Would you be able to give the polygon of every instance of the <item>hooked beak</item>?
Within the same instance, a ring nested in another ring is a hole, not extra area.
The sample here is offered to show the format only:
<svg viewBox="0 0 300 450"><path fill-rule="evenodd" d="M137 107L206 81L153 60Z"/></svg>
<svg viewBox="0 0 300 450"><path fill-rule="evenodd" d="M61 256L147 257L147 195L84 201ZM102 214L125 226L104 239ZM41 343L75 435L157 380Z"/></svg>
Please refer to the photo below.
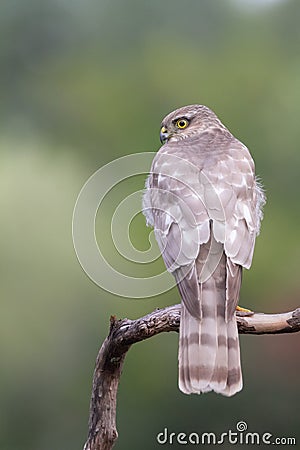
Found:
<svg viewBox="0 0 300 450"><path fill-rule="evenodd" d="M160 131L160 140L162 144L165 144L168 140L170 136L166 127L163 126Z"/></svg>

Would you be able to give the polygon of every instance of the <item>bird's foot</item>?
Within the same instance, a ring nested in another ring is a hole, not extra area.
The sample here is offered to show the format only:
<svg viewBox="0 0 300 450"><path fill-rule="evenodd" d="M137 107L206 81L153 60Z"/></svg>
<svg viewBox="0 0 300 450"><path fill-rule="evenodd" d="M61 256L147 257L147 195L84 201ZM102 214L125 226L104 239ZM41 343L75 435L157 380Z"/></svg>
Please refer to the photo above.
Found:
<svg viewBox="0 0 300 450"><path fill-rule="evenodd" d="M250 316L254 314L254 311L238 306L236 308L236 314L239 316Z"/></svg>

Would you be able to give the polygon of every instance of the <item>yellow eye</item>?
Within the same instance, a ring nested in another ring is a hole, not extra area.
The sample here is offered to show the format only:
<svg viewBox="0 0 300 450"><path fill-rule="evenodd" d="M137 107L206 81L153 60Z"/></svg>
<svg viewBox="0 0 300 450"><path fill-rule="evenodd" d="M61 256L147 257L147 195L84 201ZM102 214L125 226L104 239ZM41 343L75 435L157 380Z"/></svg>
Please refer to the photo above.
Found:
<svg viewBox="0 0 300 450"><path fill-rule="evenodd" d="M181 118L176 121L176 127L180 129L184 129L188 126L189 122L187 119Z"/></svg>

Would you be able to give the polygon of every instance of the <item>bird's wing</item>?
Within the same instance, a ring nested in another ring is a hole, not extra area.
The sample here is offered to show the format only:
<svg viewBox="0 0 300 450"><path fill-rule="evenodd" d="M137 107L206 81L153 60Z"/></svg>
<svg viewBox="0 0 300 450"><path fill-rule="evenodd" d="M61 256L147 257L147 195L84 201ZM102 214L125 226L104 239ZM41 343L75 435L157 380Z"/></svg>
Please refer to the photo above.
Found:
<svg viewBox="0 0 300 450"><path fill-rule="evenodd" d="M261 216L260 205L263 201L262 193L256 182L254 171L254 163L247 148L237 140L233 140L224 147L223 157L219 159L213 170L204 173L213 187L213 196L208 189L205 201L209 216L212 220L212 231L217 242L223 243L226 257L226 317L230 318L234 313L238 300L241 282L242 267L247 268L251 266L256 236L259 230Z"/></svg>
<svg viewBox="0 0 300 450"><path fill-rule="evenodd" d="M189 161L172 155L159 152L154 159L150 175L147 182L147 189L144 196L144 212L150 224L154 226L156 238L168 271L174 274L182 298L189 312L195 317L201 317L201 306L199 302L199 291L198 276L195 264L200 249L200 245L208 241L210 236L210 226L208 214L199 192L199 168Z"/></svg>

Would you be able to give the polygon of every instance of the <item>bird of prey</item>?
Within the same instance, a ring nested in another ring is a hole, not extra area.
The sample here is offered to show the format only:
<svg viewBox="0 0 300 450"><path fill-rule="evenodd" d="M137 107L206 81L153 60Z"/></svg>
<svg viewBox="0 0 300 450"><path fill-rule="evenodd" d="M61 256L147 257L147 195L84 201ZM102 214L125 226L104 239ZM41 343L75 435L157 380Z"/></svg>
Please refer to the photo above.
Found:
<svg viewBox="0 0 300 450"><path fill-rule="evenodd" d="M250 268L252 260L256 236L259 232L265 198L262 188L255 175L254 162L246 146L233 136L212 110L205 106L196 104L180 108L167 115L162 121L160 136L162 144L153 161L143 199L143 210L148 225L152 226L167 270L173 274L182 300L179 340L179 389L186 394L214 391L230 397L242 389L242 379L238 333L235 313L238 303L243 268Z"/></svg>

